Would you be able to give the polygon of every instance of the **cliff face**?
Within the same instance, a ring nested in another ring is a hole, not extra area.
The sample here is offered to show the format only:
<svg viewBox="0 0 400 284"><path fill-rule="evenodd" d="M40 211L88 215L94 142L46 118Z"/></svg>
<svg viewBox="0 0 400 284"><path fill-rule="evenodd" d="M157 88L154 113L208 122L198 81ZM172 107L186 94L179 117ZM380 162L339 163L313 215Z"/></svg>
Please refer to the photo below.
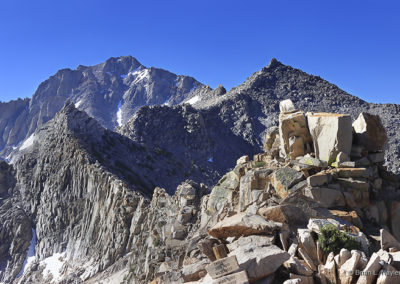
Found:
<svg viewBox="0 0 400 284"><path fill-rule="evenodd" d="M29 106L29 99L18 99L18 100L7 102L0 102L0 149L2 149L8 145L13 145L15 141L21 141L24 139L27 132L27 126L23 125L25 120L27 119L27 110ZM19 127L16 126L19 125Z"/></svg>

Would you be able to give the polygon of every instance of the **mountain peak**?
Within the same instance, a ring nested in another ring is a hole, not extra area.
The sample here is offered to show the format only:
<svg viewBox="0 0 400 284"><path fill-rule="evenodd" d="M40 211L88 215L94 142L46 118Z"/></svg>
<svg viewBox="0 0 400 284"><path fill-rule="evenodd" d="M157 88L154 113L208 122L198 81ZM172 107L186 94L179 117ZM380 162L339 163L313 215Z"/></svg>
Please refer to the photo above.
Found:
<svg viewBox="0 0 400 284"><path fill-rule="evenodd" d="M283 66L283 64L274 57L274 59L273 57L267 66L267 68L275 68L281 66Z"/></svg>
<svg viewBox="0 0 400 284"><path fill-rule="evenodd" d="M221 96L225 94L227 92L224 86L220 84L219 84L215 90L214 89L214 94L218 95L216 96Z"/></svg>
<svg viewBox="0 0 400 284"><path fill-rule="evenodd" d="M111 57L104 62L107 63L113 63L128 64L134 66L138 66L142 65L136 58L130 55L126 56L114 57Z"/></svg>
<svg viewBox="0 0 400 284"><path fill-rule="evenodd" d="M88 135L92 134L92 139L96 140L99 137L104 134L105 130L94 118L90 117L87 113L76 108L75 104L69 99L65 102L64 106L49 123L56 132L61 131L72 131L76 135L81 136L86 138ZM47 128L48 124L44 127Z"/></svg>

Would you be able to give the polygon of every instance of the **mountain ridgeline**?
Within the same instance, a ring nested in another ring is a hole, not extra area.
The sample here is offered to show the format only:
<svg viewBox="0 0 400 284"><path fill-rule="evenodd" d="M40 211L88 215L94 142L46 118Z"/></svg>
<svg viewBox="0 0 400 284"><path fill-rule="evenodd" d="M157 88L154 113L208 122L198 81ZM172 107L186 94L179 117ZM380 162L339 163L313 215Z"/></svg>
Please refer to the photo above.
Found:
<svg viewBox="0 0 400 284"><path fill-rule="evenodd" d="M0 104L1 113L0 118L1 127L0 148L3 157L7 156L11 150L32 134L37 128L54 117L57 112L61 110L67 99L75 103L78 108L86 112L106 128L111 129L126 122L139 108L145 105L152 105L161 104L176 105L183 101L189 93L202 85L193 78L186 76L179 76L165 70L154 68L147 68L138 62L135 58L128 56L117 58L110 58L106 62L93 66L78 66L77 70L62 69L45 81L41 83L31 99L19 100Z"/></svg>
<svg viewBox="0 0 400 284"><path fill-rule="evenodd" d="M199 240L209 237L205 229L216 223L216 219L207 215L215 211L219 218L230 217L226 205L213 207L207 202L211 199L221 205L227 196L236 203L239 197L233 189L239 186L233 175L243 176L235 167L237 159L244 155L252 156L263 151L266 134L278 123L280 101L290 98L299 110L347 113L355 120L361 111L379 115L386 130L388 138L385 161L388 170L399 173L400 133L400 106L393 104L372 104L350 95L329 82L273 60L267 66L256 72L243 83L227 92L223 86L212 89L189 76L177 75L162 69L144 66L131 56L124 56L93 66L79 66L76 70L62 69L40 85L32 98L0 103L0 154L4 161L0 165L0 283L134 283L145 283L167 271L181 271L182 266L195 265L200 259L206 263L196 245ZM198 278L196 267L192 266L196 275L189 271L184 272L187 281ZM266 174L252 162L252 171L261 176ZM169 278L173 282L183 275L173 274Z"/></svg>

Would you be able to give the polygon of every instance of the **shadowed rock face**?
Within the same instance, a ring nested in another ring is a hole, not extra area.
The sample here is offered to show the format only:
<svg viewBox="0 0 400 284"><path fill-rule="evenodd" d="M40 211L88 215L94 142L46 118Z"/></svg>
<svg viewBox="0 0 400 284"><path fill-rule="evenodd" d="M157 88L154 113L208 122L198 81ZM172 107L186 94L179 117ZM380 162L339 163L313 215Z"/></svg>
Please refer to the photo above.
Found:
<svg viewBox="0 0 400 284"><path fill-rule="evenodd" d="M144 107L138 111L135 115L128 123L118 130L118 132L128 137L134 141L151 147L164 149L181 161L191 163L203 173L203 180L197 179L192 172L185 170L187 176L196 181L211 185L217 181L227 169L233 167L237 159L245 153L249 155L255 154L252 145L241 136L233 133L230 128L226 126L223 120L218 113L213 110L197 110L189 105L184 105L171 108L164 106Z"/></svg>
<svg viewBox="0 0 400 284"><path fill-rule="evenodd" d="M189 93L202 85L193 78L174 74L162 69L148 68L139 63L136 59L130 56L111 58L105 62L94 66L78 66L77 70L65 69L60 70L40 85L31 99L12 101L8 103L0 103L0 150L4 159L9 152L23 140L28 137L40 126L54 117L57 112L61 110L67 99L76 104L78 108L87 112L90 116L95 118L101 125L109 129L113 129L117 126L124 124L142 105L150 105L163 104L174 105L178 104L188 97Z"/></svg>

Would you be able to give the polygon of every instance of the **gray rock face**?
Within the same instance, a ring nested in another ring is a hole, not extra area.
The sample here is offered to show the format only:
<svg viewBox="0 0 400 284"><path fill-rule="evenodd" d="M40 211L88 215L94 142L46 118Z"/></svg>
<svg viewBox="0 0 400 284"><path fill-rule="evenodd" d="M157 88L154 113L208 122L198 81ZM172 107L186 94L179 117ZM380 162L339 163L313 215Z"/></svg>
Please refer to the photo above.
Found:
<svg viewBox="0 0 400 284"><path fill-rule="evenodd" d="M0 217L1 221L0 226L0 281L3 281L7 283L11 282L19 273L23 265L30 242L32 238L32 222L23 209L12 205L14 200L0 201Z"/></svg>
<svg viewBox="0 0 400 284"><path fill-rule="evenodd" d="M12 101L8 103L0 103L0 129L1 133L0 140L0 149L3 159L12 151L12 147L20 144L24 139L28 137L39 127L54 117L57 112L61 110L67 99L71 100L79 109L84 111L94 118L104 127L111 129L123 124L141 107L145 105L175 105L181 103L185 98L189 97L191 92L203 85L192 78L174 74L165 70L152 67L148 68L139 63L136 59L130 56L111 58L105 62L94 66L78 66L77 70L65 69L61 70L40 85L31 99Z"/></svg>
<svg viewBox="0 0 400 284"><path fill-rule="evenodd" d="M28 126L25 121L27 118L27 108L28 110L30 99L19 99L14 101L6 102L0 102L0 149L2 149L7 145L12 145L24 139L28 130Z"/></svg>

